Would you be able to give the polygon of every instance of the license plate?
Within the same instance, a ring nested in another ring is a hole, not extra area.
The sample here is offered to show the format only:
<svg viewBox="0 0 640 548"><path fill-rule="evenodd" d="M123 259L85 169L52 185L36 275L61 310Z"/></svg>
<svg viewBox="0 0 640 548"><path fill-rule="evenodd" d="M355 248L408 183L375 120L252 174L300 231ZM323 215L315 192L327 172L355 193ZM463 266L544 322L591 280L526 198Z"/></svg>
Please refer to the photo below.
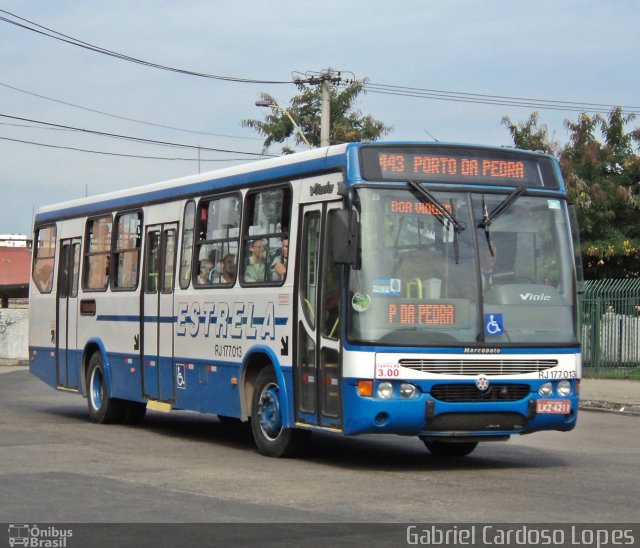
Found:
<svg viewBox="0 0 640 548"><path fill-rule="evenodd" d="M568 400L537 400L536 409L537 413L542 414L569 414L571 411L571 402Z"/></svg>

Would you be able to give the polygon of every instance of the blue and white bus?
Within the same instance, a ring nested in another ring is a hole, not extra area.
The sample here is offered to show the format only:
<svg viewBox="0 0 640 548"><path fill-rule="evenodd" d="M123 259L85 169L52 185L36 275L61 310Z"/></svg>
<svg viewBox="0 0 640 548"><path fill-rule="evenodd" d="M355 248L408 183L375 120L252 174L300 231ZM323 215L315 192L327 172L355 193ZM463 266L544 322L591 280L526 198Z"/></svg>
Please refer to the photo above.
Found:
<svg viewBox="0 0 640 548"><path fill-rule="evenodd" d="M30 312L30 367L33 374L59 390L76 392L87 398L89 415L94 422L141 422L147 409L196 411L250 422L258 452L277 457L298 454L314 430L346 434L379 433L418 436L435 455L464 456L479 443L542 430L571 431L577 422L581 368L576 311L576 256L567 197L557 161L547 154L512 149L437 143L355 143L335 146L41 208L35 217Z"/></svg>

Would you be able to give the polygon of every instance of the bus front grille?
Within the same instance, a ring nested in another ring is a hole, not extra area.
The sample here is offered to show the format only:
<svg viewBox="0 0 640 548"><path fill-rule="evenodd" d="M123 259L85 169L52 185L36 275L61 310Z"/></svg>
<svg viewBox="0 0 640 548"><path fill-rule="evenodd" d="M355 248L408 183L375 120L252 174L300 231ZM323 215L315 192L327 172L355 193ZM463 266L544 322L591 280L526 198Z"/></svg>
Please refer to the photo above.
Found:
<svg viewBox="0 0 640 548"><path fill-rule="evenodd" d="M432 397L437 400L451 403L482 402L518 401L527 397L530 392L530 386L526 384L491 384L486 391L481 391L473 384L441 384L433 387L431 391Z"/></svg>
<svg viewBox="0 0 640 548"><path fill-rule="evenodd" d="M492 359L484 360L462 359L420 359L407 358L399 360L401 366L420 372L447 375L477 375L481 374L490 375L516 375L543 371L558 366L558 360L554 359Z"/></svg>

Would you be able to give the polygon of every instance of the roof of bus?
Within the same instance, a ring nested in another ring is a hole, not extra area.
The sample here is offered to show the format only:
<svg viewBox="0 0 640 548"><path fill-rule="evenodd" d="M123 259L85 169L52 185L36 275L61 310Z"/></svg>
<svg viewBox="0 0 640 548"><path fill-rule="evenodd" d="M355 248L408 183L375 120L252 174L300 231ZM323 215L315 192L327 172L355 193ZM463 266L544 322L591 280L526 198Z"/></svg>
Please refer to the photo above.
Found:
<svg viewBox="0 0 640 548"><path fill-rule="evenodd" d="M169 199L179 199L187 195L210 191L216 188L213 182L226 186L231 186L263 181L274 178L290 176L300 173L318 172L329 169L339 169L344 163L344 156L347 148L358 144L352 143L321 148L240 165L121 190L44 206L37 210L36 223L46 222L62 217L74 216L78 214L91 214L91 210L118 209L134 203L147 203Z"/></svg>
<svg viewBox="0 0 640 548"><path fill-rule="evenodd" d="M371 142L351 143L330 146L226 168L126 189L40 207L35 216L36 225L51 222L56 219L95 214L100 211L129 208L169 200L175 200L194 195L210 192L218 188L240 186L279 178L283 179L330 170L338 170L346 166L348 150L355 150L363 146L418 146L425 145L437 147L447 146L466 147L479 146L470 144L418 141ZM518 152L541 156L540 152L518 150ZM488 149L505 150L504 147L482 146Z"/></svg>

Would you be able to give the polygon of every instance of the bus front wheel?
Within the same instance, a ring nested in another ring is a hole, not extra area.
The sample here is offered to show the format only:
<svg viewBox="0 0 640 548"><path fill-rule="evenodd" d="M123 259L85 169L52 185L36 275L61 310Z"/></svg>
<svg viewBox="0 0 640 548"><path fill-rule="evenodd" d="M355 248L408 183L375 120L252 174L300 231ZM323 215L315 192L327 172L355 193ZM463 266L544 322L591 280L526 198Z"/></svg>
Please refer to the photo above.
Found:
<svg viewBox="0 0 640 548"><path fill-rule="evenodd" d="M427 440L423 439L423 441L428 450L436 457L463 457L468 455L475 450L479 442L449 442L433 440Z"/></svg>
<svg viewBox="0 0 640 548"><path fill-rule="evenodd" d="M124 418L125 408L124 401L109 397L104 366L100 352L96 352L90 358L87 375L87 395L89 415L92 422L104 424L119 422Z"/></svg>
<svg viewBox="0 0 640 548"><path fill-rule="evenodd" d="M253 435L258 451L264 455L274 457L291 457L299 455L305 448L311 433L309 431L287 428L283 426L283 403L278 383L274 372L268 368L264 368L260 373L257 378L252 401L252 409L251 424Z"/></svg>

